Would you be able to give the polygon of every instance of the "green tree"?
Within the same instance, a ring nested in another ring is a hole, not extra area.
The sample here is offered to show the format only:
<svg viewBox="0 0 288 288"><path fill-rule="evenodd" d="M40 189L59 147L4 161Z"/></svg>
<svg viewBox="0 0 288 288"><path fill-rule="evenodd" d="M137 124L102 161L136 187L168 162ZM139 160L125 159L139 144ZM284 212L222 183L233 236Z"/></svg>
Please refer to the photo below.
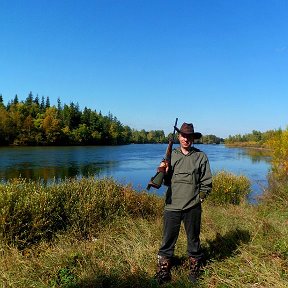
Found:
<svg viewBox="0 0 288 288"><path fill-rule="evenodd" d="M131 143L132 141L132 131L130 127L126 125L126 126L123 127L122 136L124 143Z"/></svg>
<svg viewBox="0 0 288 288"><path fill-rule="evenodd" d="M14 98L13 103L15 105L19 103L18 97L17 93Z"/></svg>
<svg viewBox="0 0 288 288"><path fill-rule="evenodd" d="M40 109L41 113L44 113L45 111L45 99L43 95L41 98Z"/></svg>
<svg viewBox="0 0 288 288"><path fill-rule="evenodd" d="M30 107L32 105L33 101L33 96L32 92L30 92L27 97L24 103L26 106Z"/></svg>
<svg viewBox="0 0 288 288"><path fill-rule="evenodd" d="M9 144L9 140L10 136L9 131L9 115L4 106L4 105L2 106L0 102L0 145L5 145Z"/></svg>
<svg viewBox="0 0 288 288"><path fill-rule="evenodd" d="M46 98L45 107L46 109L50 107L50 99L48 95Z"/></svg>
<svg viewBox="0 0 288 288"><path fill-rule="evenodd" d="M72 101L69 106L65 104L63 110L62 114L63 116L63 125L69 127L70 130L77 128L80 123L81 117L81 113L79 109L79 105L77 104L76 106Z"/></svg>
<svg viewBox="0 0 288 288"><path fill-rule="evenodd" d="M33 102L38 106L40 105L39 102L39 98L38 94L37 94Z"/></svg>
<svg viewBox="0 0 288 288"><path fill-rule="evenodd" d="M219 144L225 140L223 139L222 139L214 135L210 135L212 134L208 135L202 136L202 143L209 144Z"/></svg>
<svg viewBox="0 0 288 288"><path fill-rule="evenodd" d="M2 94L0 94L0 107L6 108L5 107Z"/></svg>
<svg viewBox="0 0 288 288"><path fill-rule="evenodd" d="M116 120L112 121L111 121L109 129L109 136L111 143L109 143L115 145L119 144L123 144L124 142L122 138L122 134L123 128L121 124L121 123Z"/></svg>
<svg viewBox="0 0 288 288"><path fill-rule="evenodd" d="M89 130L89 129L86 124L81 124L77 127L79 128L74 129L72 133L74 142L78 144L89 144L91 141L91 134Z"/></svg>

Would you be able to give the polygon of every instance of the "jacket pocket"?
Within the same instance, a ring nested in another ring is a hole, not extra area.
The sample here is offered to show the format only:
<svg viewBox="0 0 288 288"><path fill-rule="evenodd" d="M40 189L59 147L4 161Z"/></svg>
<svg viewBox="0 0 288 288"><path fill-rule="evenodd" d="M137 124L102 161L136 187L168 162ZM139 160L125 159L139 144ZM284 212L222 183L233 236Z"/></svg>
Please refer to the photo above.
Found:
<svg viewBox="0 0 288 288"><path fill-rule="evenodd" d="M181 183L192 184L193 182L193 180L192 173L184 172L176 172L178 173L174 173L174 179L173 179L175 183Z"/></svg>

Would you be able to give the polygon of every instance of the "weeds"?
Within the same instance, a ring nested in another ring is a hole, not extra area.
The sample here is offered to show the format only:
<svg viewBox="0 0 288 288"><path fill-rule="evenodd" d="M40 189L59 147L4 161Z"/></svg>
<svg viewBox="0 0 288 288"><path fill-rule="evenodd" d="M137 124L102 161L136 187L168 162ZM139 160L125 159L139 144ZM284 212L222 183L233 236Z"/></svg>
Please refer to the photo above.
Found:
<svg viewBox="0 0 288 288"><path fill-rule="evenodd" d="M57 232L72 230L78 232L81 237L87 238L95 230L99 229L104 225L112 221L117 217L125 216L129 215L133 217L152 217L159 215L160 207L163 205L161 200L154 195L146 193L138 193L132 190L131 186L123 186L111 179L96 180L92 178L78 180L67 180L59 184L53 184L49 186L44 186L37 182L30 182L23 179L18 179L6 184L0 185L0 237L9 244L13 244L22 249L43 240L47 241L51 241Z"/></svg>
<svg viewBox="0 0 288 288"><path fill-rule="evenodd" d="M154 195L134 192L129 186L122 186L111 179L96 180L90 179L70 180L46 187L34 182L26 182L22 178L0 186L0 287L32 287L70 288L115 287L125 288L130 287L159 287L153 278L156 267L156 258L162 236L162 221L163 199ZM283 288L288 286L288 243L287 182L274 182L258 206L250 206L244 201L247 190L247 182L240 178L222 174L215 177L214 190L203 204L203 216L201 237L203 249L207 258L199 282L199 287L244 287L276 287ZM182 226L175 251L175 265L172 271L172 282L162 287L191 287L188 277L185 233ZM229 191L233 197L223 198L222 191L233 186ZM220 197L221 201L217 201L216 197Z"/></svg>

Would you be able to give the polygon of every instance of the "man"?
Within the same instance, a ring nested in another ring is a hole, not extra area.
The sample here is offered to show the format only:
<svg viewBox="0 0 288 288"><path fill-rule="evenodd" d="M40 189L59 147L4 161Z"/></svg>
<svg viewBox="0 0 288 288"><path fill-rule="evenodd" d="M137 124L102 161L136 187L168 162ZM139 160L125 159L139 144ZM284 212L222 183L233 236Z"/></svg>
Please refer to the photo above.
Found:
<svg viewBox="0 0 288 288"><path fill-rule="evenodd" d="M168 186L166 194L166 198L164 214L164 224L163 241L158 253L158 265L155 277L160 284L171 280L171 258L173 257L175 245L178 238L181 222L183 221L187 237L187 253L189 257L190 267L190 271L189 278L193 283L197 281L201 262L203 256L200 245L201 204L212 189L212 176L208 159L206 154L193 146L194 140L202 137L202 133L194 132L193 124L183 123L180 129L175 128L178 133L178 137L180 146L172 151L170 164L168 168L166 162L161 162L160 169L165 167L165 173L164 184Z"/></svg>

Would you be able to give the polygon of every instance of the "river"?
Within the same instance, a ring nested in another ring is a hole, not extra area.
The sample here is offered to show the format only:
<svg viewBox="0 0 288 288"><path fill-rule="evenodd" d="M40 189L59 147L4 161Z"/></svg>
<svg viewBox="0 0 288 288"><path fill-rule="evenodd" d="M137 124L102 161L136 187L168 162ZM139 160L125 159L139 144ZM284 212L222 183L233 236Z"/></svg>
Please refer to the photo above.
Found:
<svg viewBox="0 0 288 288"><path fill-rule="evenodd" d="M164 155L167 145L161 144L130 144L132 145L114 146L86 146L52 147L0 147L0 181L5 182L12 178L20 176L26 178L36 180L40 179L46 182L57 181L71 177L79 178L89 176L100 177L111 176L120 182L125 184L130 183L137 190L145 189L150 178L155 174L156 168ZM231 172L237 175L245 175L251 180L253 192L249 196L249 202L255 202L258 196L262 194L263 190L267 185L267 175L270 168L270 158L266 156L247 153L247 149L237 148L228 148L223 145L197 145L195 146L206 153L209 159L211 167L213 173L223 170ZM161 195L165 192L165 187L161 187L158 191L151 190Z"/></svg>

